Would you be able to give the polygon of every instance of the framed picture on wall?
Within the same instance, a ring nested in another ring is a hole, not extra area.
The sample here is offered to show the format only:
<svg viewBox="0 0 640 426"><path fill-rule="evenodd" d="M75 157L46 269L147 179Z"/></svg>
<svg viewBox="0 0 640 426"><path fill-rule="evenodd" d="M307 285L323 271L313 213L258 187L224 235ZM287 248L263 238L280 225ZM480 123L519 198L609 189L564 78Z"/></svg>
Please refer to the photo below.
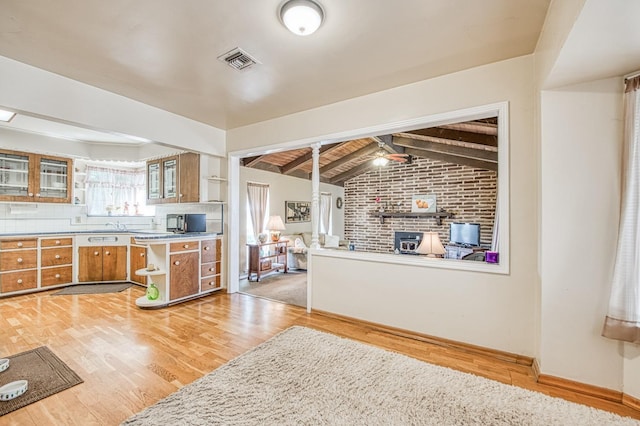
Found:
<svg viewBox="0 0 640 426"><path fill-rule="evenodd" d="M424 195L413 195L412 197L411 212L436 212L436 194L426 194Z"/></svg>
<svg viewBox="0 0 640 426"><path fill-rule="evenodd" d="M311 202L305 201L285 201L285 223L290 223L311 222Z"/></svg>

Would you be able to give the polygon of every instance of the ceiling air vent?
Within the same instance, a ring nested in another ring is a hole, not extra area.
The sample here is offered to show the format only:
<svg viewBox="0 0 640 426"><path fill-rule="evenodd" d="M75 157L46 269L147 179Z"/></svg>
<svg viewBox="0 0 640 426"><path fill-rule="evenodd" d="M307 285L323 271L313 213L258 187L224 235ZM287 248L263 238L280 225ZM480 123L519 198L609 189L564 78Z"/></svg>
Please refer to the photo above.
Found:
<svg viewBox="0 0 640 426"><path fill-rule="evenodd" d="M248 54L239 48L236 48L218 57L218 59L225 62L234 69L241 70L251 67L251 66L260 63Z"/></svg>

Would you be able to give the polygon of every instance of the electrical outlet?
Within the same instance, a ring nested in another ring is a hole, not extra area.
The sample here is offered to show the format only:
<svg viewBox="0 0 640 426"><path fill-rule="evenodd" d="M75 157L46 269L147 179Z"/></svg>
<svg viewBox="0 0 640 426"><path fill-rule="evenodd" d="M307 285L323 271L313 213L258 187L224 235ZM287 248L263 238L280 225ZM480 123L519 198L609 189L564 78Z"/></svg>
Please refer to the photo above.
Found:
<svg viewBox="0 0 640 426"><path fill-rule="evenodd" d="M79 224L83 223L82 222L82 217L80 216L75 216L74 219L74 223Z"/></svg>

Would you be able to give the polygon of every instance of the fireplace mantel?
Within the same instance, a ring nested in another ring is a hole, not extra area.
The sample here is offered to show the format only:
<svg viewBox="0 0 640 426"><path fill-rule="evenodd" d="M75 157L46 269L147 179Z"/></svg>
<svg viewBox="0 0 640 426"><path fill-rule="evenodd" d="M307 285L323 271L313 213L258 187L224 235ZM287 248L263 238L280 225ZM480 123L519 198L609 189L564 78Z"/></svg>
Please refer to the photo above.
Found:
<svg viewBox="0 0 640 426"><path fill-rule="evenodd" d="M380 218L380 224L384 223L385 218L401 217L406 218L432 218L436 219L436 223L441 226L443 218L453 218L453 213L442 211L439 212L374 212L373 216Z"/></svg>

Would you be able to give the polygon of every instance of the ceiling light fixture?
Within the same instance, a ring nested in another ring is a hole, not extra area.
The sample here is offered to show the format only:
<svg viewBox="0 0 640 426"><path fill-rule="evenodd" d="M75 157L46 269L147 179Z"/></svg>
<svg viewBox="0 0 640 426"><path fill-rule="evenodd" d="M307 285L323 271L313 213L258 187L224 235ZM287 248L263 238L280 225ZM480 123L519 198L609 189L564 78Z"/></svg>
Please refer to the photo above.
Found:
<svg viewBox="0 0 640 426"><path fill-rule="evenodd" d="M381 166L386 166L389 162L389 161L386 157L382 156L377 156L373 161L373 165L376 166L383 167Z"/></svg>
<svg viewBox="0 0 640 426"><path fill-rule="evenodd" d="M0 109L0 121L7 122L11 121L16 114L15 112L14 112L3 110Z"/></svg>
<svg viewBox="0 0 640 426"><path fill-rule="evenodd" d="M323 21L324 17L324 12L321 6L313 0L288 0L280 7L280 17L284 25L292 32L297 35L306 36L314 33L319 28Z"/></svg>

